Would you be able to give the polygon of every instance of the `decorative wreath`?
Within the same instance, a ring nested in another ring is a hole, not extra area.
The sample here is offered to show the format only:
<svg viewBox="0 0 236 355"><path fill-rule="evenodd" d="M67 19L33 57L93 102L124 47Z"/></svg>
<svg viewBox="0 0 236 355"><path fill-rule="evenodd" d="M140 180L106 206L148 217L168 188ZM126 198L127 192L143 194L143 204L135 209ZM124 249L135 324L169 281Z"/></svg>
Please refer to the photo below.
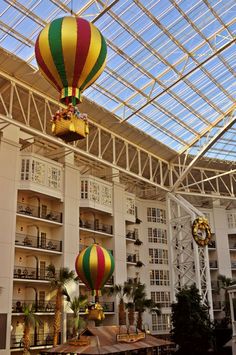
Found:
<svg viewBox="0 0 236 355"><path fill-rule="evenodd" d="M192 226L192 233L193 237L198 245L204 247L202 246L208 245L209 242L211 238L211 230L207 219L203 217L199 217L195 219Z"/></svg>

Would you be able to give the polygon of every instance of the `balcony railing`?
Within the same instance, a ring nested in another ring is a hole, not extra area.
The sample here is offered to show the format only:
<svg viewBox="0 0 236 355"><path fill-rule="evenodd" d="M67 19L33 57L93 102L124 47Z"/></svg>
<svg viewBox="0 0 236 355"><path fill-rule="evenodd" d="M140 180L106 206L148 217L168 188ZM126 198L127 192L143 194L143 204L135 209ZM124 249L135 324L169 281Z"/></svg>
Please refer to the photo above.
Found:
<svg viewBox="0 0 236 355"><path fill-rule="evenodd" d="M232 262L231 263L231 267L232 269L236 269L236 261Z"/></svg>
<svg viewBox="0 0 236 355"><path fill-rule="evenodd" d="M210 269L217 269L218 268L218 264L216 260L212 261L209 262Z"/></svg>
<svg viewBox="0 0 236 355"><path fill-rule="evenodd" d="M127 254L126 262L127 261L129 263L135 263L139 260L138 259L136 254Z"/></svg>
<svg viewBox="0 0 236 355"><path fill-rule="evenodd" d="M137 233L129 231L128 233L127 231L126 237L127 239L131 239L135 241L138 237L137 234Z"/></svg>
<svg viewBox="0 0 236 355"><path fill-rule="evenodd" d="M52 222L62 223L62 213L57 211L47 210L45 213L44 209L39 206L35 206L23 203L19 203L18 201L17 206L17 213L20 214L33 217L42 219L47 220L54 221Z"/></svg>
<svg viewBox="0 0 236 355"><path fill-rule="evenodd" d="M32 235L16 233L16 237L15 244L20 246L29 247L48 250L57 251L61 252L62 250L62 241L55 240L46 238L43 238L39 236L32 236Z"/></svg>
<svg viewBox="0 0 236 355"><path fill-rule="evenodd" d="M87 229L104 233L113 235L113 229L112 225L105 224L99 221L95 220L96 221L88 220L83 220L81 218L79 224L81 228L83 228Z"/></svg>
<svg viewBox="0 0 236 355"><path fill-rule="evenodd" d="M55 303L54 301L28 300L21 301L19 300L13 300L12 303L12 313L22 313L25 306L32 306L34 312L47 313L54 312L55 310Z"/></svg>
<svg viewBox="0 0 236 355"><path fill-rule="evenodd" d="M32 347L45 346L49 346L53 345L53 333L42 334L40 333L38 334L31 334L30 337L31 344L30 345L32 349ZM23 348L23 334L18 334L20 335L11 336L11 348Z"/></svg>
<svg viewBox="0 0 236 355"><path fill-rule="evenodd" d="M234 242L230 242L229 245L229 249L236 249L236 243Z"/></svg>
<svg viewBox="0 0 236 355"><path fill-rule="evenodd" d="M14 266L14 278L17 279L22 279L39 280L50 281L54 278L53 277L52 273L48 271L43 269L39 269L30 267ZM58 271L56 271L57 276L58 275Z"/></svg>

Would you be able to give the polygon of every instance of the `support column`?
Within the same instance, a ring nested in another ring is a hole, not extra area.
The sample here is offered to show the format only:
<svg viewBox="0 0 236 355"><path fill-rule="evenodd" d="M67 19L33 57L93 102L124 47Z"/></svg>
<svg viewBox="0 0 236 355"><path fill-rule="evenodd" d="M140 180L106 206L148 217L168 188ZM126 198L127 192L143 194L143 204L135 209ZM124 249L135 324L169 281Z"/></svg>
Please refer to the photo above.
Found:
<svg viewBox="0 0 236 355"><path fill-rule="evenodd" d="M63 159L64 167L64 203L63 224L64 228L63 249L63 266L67 267L71 270L75 270L75 260L79 252L79 214L80 192L80 172L78 168L74 165L74 153L66 154ZM70 283L67 288L68 292L71 297L78 296L79 294L79 287L74 283ZM62 342L66 342L67 320L67 316L66 309L64 309L63 320L63 335Z"/></svg>
<svg viewBox="0 0 236 355"><path fill-rule="evenodd" d="M114 232L114 249L113 247L114 252L115 266L114 276L115 284L123 284L127 277L126 253L125 225L125 219L124 192L125 194L124 186L114 180L113 191L113 206L114 220L113 224ZM116 312L117 322L118 324L118 312Z"/></svg>
<svg viewBox="0 0 236 355"><path fill-rule="evenodd" d="M19 128L12 126L8 126L3 132L3 134L0 139L0 192L0 222L1 226L0 241L0 258L2 267L0 269L0 322L1 326L0 343L0 355L10 355L10 341L11 337L14 333L14 329L11 329L12 294L13 288L14 259L15 245L16 219L17 190L17 186L19 175L19 155L20 145L18 144L19 140Z"/></svg>
<svg viewBox="0 0 236 355"><path fill-rule="evenodd" d="M216 238L217 251L218 267L218 271L220 275L224 275L229 278L232 278L231 263L229 250L228 229L228 224L226 212L224 207L220 206L220 202L221 201L217 200L213 202L213 214L215 230L217 231L215 238Z"/></svg>

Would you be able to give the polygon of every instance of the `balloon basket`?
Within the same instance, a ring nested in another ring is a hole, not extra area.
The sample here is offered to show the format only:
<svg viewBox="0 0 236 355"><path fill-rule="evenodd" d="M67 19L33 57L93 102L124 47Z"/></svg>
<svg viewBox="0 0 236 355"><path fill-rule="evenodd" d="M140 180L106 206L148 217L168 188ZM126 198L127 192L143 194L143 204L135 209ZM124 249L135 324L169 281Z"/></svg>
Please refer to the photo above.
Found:
<svg viewBox="0 0 236 355"><path fill-rule="evenodd" d="M98 320L100 321L104 319L105 318L104 314L102 310L92 309L93 310L89 310L88 315L88 320L94 320L94 321Z"/></svg>
<svg viewBox="0 0 236 355"><path fill-rule="evenodd" d="M103 310L103 307L97 301L96 303L89 306L88 307L85 313L88 315L88 320L100 321L104 319L105 317Z"/></svg>
<svg viewBox="0 0 236 355"><path fill-rule="evenodd" d="M78 140L83 139L88 135L89 131L88 123L82 119L74 115L66 119L62 118L59 120L53 122L52 127L52 133L56 136L62 139L66 142L69 142Z"/></svg>

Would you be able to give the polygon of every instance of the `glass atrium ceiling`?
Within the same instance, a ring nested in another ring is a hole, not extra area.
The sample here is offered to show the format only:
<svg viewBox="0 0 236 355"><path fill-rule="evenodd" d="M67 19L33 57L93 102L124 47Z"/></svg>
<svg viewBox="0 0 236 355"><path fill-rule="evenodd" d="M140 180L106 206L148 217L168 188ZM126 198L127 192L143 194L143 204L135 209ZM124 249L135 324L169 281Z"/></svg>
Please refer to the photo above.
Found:
<svg viewBox="0 0 236 355"><path fill-rule="evenodd" d="M236 112L234 112L236 95L236 0L98 0L0 0L0 46L23 59L36 68L37 66L34 56L34 44L40 30L54 18L70 15L71 10L75 14L91 21L100 29L108 43L108 59L106 69L93 86L86 90L84 95L115 114L120 121L124 120L181 154L187 152L196 156L200 149L228 123L229 127L217 140L205 154L209 157L236 162Z"/></svg>

